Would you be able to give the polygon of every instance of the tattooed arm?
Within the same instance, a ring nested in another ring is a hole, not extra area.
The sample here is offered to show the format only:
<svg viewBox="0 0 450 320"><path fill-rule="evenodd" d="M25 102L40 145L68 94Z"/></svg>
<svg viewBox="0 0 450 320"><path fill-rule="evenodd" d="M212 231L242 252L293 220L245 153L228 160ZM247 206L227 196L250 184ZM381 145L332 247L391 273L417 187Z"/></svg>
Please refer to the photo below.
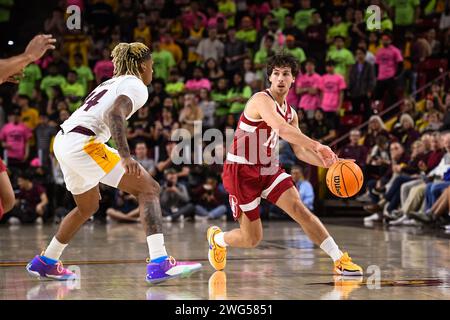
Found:
<svg viewBox="0 0 450 320"><path fill-rule="evenodd" d="M131 99L121 94L115 101L112 108L107 115L107 119L112 136L117 146L119 154L121 158L122 164L127 174L140 176L141 169L138 163L133 158L132 160L130 150L127 139L126 117L132 112L132 103Z"/></svg>

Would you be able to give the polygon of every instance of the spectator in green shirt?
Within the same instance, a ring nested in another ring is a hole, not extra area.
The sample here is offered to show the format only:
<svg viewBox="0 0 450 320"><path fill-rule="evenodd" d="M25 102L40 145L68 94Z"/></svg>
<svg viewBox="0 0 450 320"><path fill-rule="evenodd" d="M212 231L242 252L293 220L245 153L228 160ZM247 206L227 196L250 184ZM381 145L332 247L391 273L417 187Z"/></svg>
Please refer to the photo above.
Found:
<svg viewBox="0 0 450 320"><path fill-rule="evenodd" d="M66 81L64 77L62 75L58 74L58 69L56 65L52 64L50 64L48 68L48 72L49 74L42 79L41 84L40 86L41 90L45 92L48 98L52 98L52 91L51 87L56 86L57 86L61 87Z"/></svg>
<svg viewBox="0 0 450 320"><path fill-rule="evenodd" d="M388 0L388 4L393 11L395 18L394 22L396 26L409 26L413 25L420 16L420 0Z"/></svg>
<svg viewBox="0 0 450 320"><path fill-rule="evenodd" d="M388 31L393 31L393 22L387 13L383 8L380 8L380 11L381 21L380 21L381 32ZM375 28L377 27L370 24L367 24L367 30L371 32L374 31L380 31ZM365 19L367 20L369 13L366 13L366 15Z"/></svg>
<svg viewBox="0 0 450 320"><path fill-rule="evenodd" d="M341 15L337 12L336 11L333 15L332 20L332 26L328 29L327 36L327 43L329 44L333 42L335 37L337 36L341 36L342 37L347 38L348 34L348 25L342 21L342 19Z"/></svg>
<svg viewBox="0 0 450 320"><path fill-rule="evenodd" d="M286 51L287 51L292 55L301 63L305 61L306 60L306 56L302 48L296 46L295 43L296 40L294 36L290 35L289 34L286 38Z"/></svg>
<svg viewBox="0 0 450 320"><path fill-rule="evenodd" d="M225 78L220 78L217 82L217 84L214 88L211 94L211 96L212 100L216 102L217 106L215 114L220 117L227 115L229 110L229 106L227 102L228 91L227 86L227 79ZM220 122L222 122L226 119L222 118Z"/></svg>
<svg viewBox="0 0 450 320"><path fill-rule="evenodd" d="M184 82L182 82L179 78L179 73L177 69L178 68L172 68L170 71L168 81L165 87L165 91L172 97L177 97L184 92Z"/></svg>
<svg viewBox="0 0 450 320"><path fill-rule="evenodd" d="M266 68L266 64L269 57L275 53L272 51L272 47L274 40L273 36L269 35L266 35L264 43L264 47L257 51L254 58L254 64L256 71L257 69L257 74L262 80L263 78L263 84L267 78L266 71L265 73Z"/></svg>
<svg viewBox="0 0 450 320"><path fill-rule="evenodd" d="M349 67L355 63L354 55L349 50L344 47L345 39L341 36L336 36L334 39L334 48L330 48L327 55L327 60L333 60L335 63L335 72L343 76L347 81L348 77L347 78Z"/></svg>
<svg viewBox="0 0 450 320"><path fill-rule="evenodd" d="M79 83L83 86L85 94L93 89L93 83L94 77L91 69L89 66L83 65L83 57L80 53L76 53L78 54L75 54L74 59L75 65L73 69L77 74L78 78L78 83Z"/></svg>
<svg viewBox="0 0 450 320"><path fill-rule="evenodd" d="M81 83L77 82L78 78L76 71L72 70L67 73L67 80L64 84L60 85L64 95L69 106L69 111L73 112L81 106L82 99L86 94L84 87Z"/></svg>
<svg viewBox="0 0 450 320"><path fill-rule="evenodd" d="M161 78L166 82L168 78L170 68L176 65L174 58L171 52L164 50L160 48L160 42L156 40L153 44L153 51L152 56L153 62L154 78Z"/></svg>
<svg viewBox="0 0 450 320"><path fill-rule="evenodd" d="M252 19L248 16L244 16L241 21L241 25L239 30L236 33L236 38L245 42L246 43L248 48L252 47L256 41L257 39L257 32L255 28L253 27L253 23Z"/></svg>
<svg viewBox="0 0 450 320"><path fill-rule="evenodd" d="M250 98L252 94L252 90L249 86L244 83L243 76L239 73L235 73L233 77L233 84L227 95L227 101L230 105L229 114L236 114L240 113L244 110L246 102Z"/></svg>
<svg viewBox="0 0 450 320"><path fill-rule="evenodd" d="M313 14L316 10L313 8L311 8L311 1L309 0L302 0L300 1L301 9L296 12L294 18L296 27L302 31L304 31L308 26L312 24L312 16Z"/></svg>
<svg viewBox="0 0 450 320"><path fill-rule="evenodd" d="M23 78L20 81L18 87L18 91L19 95L25 95L31 98L37 82L42 78L42 75L40 67L36 64L32 63L25 68L23 72L24 74Z"/></svg>
<svg viewBox="0 0 450 320"><path fill-rule="evenodd" d="M280 28L283 29L284 27L285 16L288 14L289 14L289 10L285 8L282 7L280 3L280 0L271 0L271 6L272 8L271 12L276 19L279 23Z"/></svg>
<svg viewBox="0 0 450 320"><path fill-rule="evenodd" d="M235 25L236 5L234 1L232 0L219 0L218 3L218 11L223 14L226 18L228 28L236 26Z"/></svg>

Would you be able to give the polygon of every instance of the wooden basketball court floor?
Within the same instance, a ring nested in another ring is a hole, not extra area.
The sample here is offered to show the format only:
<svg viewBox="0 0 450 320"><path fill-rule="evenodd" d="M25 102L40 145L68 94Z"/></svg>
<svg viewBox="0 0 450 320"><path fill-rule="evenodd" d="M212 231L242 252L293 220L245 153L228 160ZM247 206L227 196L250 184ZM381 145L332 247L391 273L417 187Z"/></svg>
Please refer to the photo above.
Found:
<svg viewBox="0 0 450 320"><path fill-rule="evenodd" d="M193 299L289 299L450 299L450 237L408 228L365 228L360 220L347 223L325 220L327 227L343 250L348 250L355 261L362 265L366 273L363 277L347 278L334 277L331 273L333 265L327 255L311 243L295 223L288 221L264 221L264 239L257 249L229 249L227 269L223 272L214 272L207 260L207 245L205 234L210 222L185 222L165 224L166 244L169 254L180 260L186 259L202 262L203 269L187 278L174 279L151 287L145 281L147 246L141 225L109 223L105 225L90 223L85 225L63 255L65 266L75 265L82 278L77 282L41 282L28 276L25 270L27 261L44 249L56 230L57 225L31 226L0 226L0 300L11 299L134 299L178 300ZM226 230L236 226L234 222L216 222Z"/></svg>

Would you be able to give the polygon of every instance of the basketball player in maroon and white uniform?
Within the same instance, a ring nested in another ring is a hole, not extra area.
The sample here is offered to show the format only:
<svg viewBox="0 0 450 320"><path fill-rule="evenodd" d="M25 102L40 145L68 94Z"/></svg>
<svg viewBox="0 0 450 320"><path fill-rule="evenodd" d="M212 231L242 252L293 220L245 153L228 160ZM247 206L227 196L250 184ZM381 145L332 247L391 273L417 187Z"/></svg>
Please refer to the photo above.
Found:
<svg viewBox="0 0 450 320"><path fill-rule="evenodd" d="M272 56L268 61L267 72L271 88L253 95L247 103L238 123L233 142L228 152L223 171L223 184L229 195L229 199L234 218L239 221L240 228L225 232L216 226L209 227L207 235L209 246L209 261L216 270L224 270L226 263L227 247L251 248L256 247L263 237L263 230L259 212L261 198L265 199L282 209L298 223L309 238L334 260L334 274L361 276L363 272L361 267L352 262L348 254L342 252L321 222L301 201L292 179L278 164L276 155L279 137L290 143L298 159L313 165L328 168L339 159L329 147L311 139L301 132L298 125L298 118L294 109L286 103L286 97L298 71L298 63L293 56L283 53Z"/></svg>

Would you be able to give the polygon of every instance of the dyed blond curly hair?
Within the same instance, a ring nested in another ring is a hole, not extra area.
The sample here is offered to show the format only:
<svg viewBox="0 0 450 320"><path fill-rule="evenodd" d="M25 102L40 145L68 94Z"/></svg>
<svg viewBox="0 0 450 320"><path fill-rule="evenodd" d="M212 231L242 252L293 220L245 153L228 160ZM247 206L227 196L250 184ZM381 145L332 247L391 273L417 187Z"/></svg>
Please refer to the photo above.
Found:
<svg viewBox="0 0 450 320"><path fill-rule="evenodd" d="M113 59L112 61L114 65L114 77L125 75L133 75L139 78L141 77L140 74L139 67L141 63L151 58L151 51L145 44L137 42L132 43L119 43L113 50L111 55Z"/></svg>

